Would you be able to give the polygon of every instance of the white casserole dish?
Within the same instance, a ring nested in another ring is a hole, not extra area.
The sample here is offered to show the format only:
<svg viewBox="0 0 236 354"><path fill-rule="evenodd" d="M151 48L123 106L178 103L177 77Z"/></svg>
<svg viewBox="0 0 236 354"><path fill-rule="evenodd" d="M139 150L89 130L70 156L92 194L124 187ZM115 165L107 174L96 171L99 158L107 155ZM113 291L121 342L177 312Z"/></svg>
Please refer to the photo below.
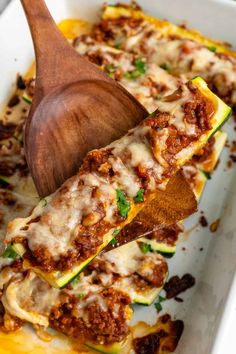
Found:
<svg viewBox="0 0 236 354"><path fill-rule="evenodd" d="M185 234L174 258L168 262L170 266L170 276L177 274L181 276L186 273L190 273L196 277L196 286L182 295L184 302L180 303L169 301L163 304L163 312L167 312L179 319L184 319L185 329L176 353L187 354L231 354L236 353L236 338L235 334L236 320L236 219L236 201L235 168L226 169L227 152L224 151L221 162L204 192L199 209L204 211L209 224L220 217L221 223L217 233L211 234L208 228L197 227L189 235ZM188 25L201 31L206 35L219 39L234 43L236 30L236 5L233 1L207 0L190 1L186 0L138 0L140 4L146 12L153 16L167 19L176 23L187 22ZM19 0L14 0L0 17L0 104L4 104L12 89L17 72L24 73L33 60L33 52L30 35L23 11ZM92 21L96 19L99 7L104 2L99 0L48 0L47 4L56 21L69 17L86 19ZM139 306L135 320L145 320L153 324L157 316L154 307L147 308ZM187 220L187 230L196 225L199 218L199 212ZM226 129L232 139L235 133L232 123L228 123ZM202 252L198 251L201 247L205 248ZM185 247L186 251L181 250Z"/></svg>

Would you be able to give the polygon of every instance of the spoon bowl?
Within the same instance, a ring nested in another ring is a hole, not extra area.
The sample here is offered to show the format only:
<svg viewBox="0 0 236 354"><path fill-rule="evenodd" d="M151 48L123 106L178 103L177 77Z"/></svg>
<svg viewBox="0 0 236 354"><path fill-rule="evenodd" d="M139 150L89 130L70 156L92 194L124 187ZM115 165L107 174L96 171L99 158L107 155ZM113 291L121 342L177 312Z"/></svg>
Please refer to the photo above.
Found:
<svg viewBox="0 0 236 354"><path fill-rule="evenodd" d="M98 147L105 146L125 134L129 128L130 129L140 122L140 115L136 105L130 105L130 98L123 89L117 86L115 96L113 83L99 80L85 80L83 81L75 82L59 88L45 96L37 107L31 120L26 127L26 147L28 164L32 167L31 171L34 181L37 181L37 188L40 195L53 191L61 185L67 178L76 173L83 159L87 152Z"/></svg>

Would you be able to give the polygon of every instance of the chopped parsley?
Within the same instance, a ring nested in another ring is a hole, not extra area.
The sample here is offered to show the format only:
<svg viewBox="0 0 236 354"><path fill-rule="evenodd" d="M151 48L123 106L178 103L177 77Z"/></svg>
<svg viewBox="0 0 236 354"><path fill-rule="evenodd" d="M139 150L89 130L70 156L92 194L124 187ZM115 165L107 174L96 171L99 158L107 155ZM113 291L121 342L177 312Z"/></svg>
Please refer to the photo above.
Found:
<svg viewBox="0 0 236 354"><path fill-rule="evenodd" d="M110 243L113 247L114 246L116 245L118 241L114 238L110 241Z"/></svg>
<svg viewBox="0 0 236 354"><path fill-rule="evenodd" d="M139 58L135 60L135 66L137 70L138 70L140 74L145 74L146 70L146 62L144 61L140 58Z"/></svg>
<svg viewBox="0 0 236 354"><path fill-rule="evenodd" d="M170 66L166 63L164 63L160 65L160 69L161 68L169 72L170 70Z"/></svg>
<svg viewBox="0 0 236 354"><path fill-rule="evenodd" d="M207 47L209 51L210 50L212 52L216 52L217 51L217 47L213 46L209 46Z"/></svg>
<svg viewBox="0 0 236 354"><path fill-rule="evenodd" d="M113 235L115 236L119 234L120 233L120 229L115 229L112 234Z"/></svg>
<svg viewBox="0 0 236 354"><path fill-rule="evenodd" d="M9 245L5 250L3 254L2 255L3 258L9 258L15 260L17 260L15 259L19 256L18 255L15 251L11 245Z"/></svg>
<svg viewBox="0 0 236 354"><path fill-rule="evenodd" d="M158 313L159 312L162 310L162 306L161 303L158 302L154 304L155 307Z"/></svg>
<svg viewBox="0 0 236 354"><path fill-rule="evenodd" d="M143 242L140 242L139 245L141 251L145 254L151 251L151 245Z"/></svg>
<svg viewBox="0 0 236 354"><path fill-rule="evenodd" d="M110 245L115 246L116 245L118 241L114 238L110 241ZM115 236L116 236L120 233L120 229L114 229L113 233L111 234Z"/></svg>
<svg viewBox="0 0 236 354"><path fill-rule="evenodd" d="M166 298L165 298L160 295L159 296L159 302L162 302L166 300Z"/></svg>
<svg viewBox="0 0 236 354"><path fill-rule="evenodd" d="M162 310L162 304L161 303L167 299L159 295L158 300L154 305L158 313L159 312Z"/></svg>
<svg viewBox="0 0 236 354"><path fill-rule="evenodd" d="M125 77L129 79L134 79L139 77L145 74L146 72L146 62L144 61L140 58L139 58L137 59L136 59L134 64L136 69L130 72L125 73Z"/></svg>
<svg viewBox="0 0 236 354"><path fill-rule="evenodd" d="M117 204L118 210L121 216L126 219L131 208L129 201L126 198L125 194L122 190L118 189L116 190Z"/></svg>
<svg viewBox="0 0 236 354"><path fill-rule="evenodd" d="M76 297L80 299L84 298L86 295L85 293L79 293L81 294L77 294Z"/></svg>
<svg viewBox="0 0 236 354"><path fill-rule="evenodd" d="M80 276L79 273L76 277L75 276L71 282L72 285L77 285L80 281Z"/></svg>
<svg viewBox="0 0 236 354"><path fill-rule="evenodd" d="M134 197L134 202L136 203L140 203L144 201L144 189L140 189L137 194L135 198Z"/></svg>
<svg viewBox="0 0 236 354"><path fill-rule="evenodd" d="M113 46L117 49L121 49L122 47L122 43L117 43Z"/></svg>
<svg viewBox="0 0 236 354"><path fill-rule="evenodd" d="M110 74L115 72L116 69L114 65L112 64L106 64L104 68L106 72Z"/></svg>

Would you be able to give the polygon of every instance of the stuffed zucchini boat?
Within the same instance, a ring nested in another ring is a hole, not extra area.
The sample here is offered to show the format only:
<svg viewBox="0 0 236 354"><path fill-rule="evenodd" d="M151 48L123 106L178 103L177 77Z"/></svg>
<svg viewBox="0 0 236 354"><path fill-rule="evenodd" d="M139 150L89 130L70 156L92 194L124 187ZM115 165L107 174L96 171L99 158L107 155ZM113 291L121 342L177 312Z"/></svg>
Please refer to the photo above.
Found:
<svg viewBox="0 0 236 354"><path fill-rule="evenodd" d="M209 39L198 33L162 20L156 19L146 15L141 11L129 6L123 6L118 4L117 6L105 6L102 15L102 21L95 27L94 32L95 37L105 41L105 43L113 47L119 46L124 51L134 53L139 56L146 59L148 63L153 62L166 70L175 76L179 77L183 80L187 80L197 75L203 77L207 82L212 90L226 102L233 106L236 106L236 54L224 43Z"/></svg>
<svg viewBox="0 0 236 354"><path fill-rule="evenodd" d="M63 287L74 277L110 242L116 232L132 220L143 208L150 201L155 198L155 189L164 188L171 177L205 144L207 140L229 116L231 109L209 90L203 79L197 77L179 88L175 93L160 100L157 111L132 130L125 136L103 149L95 150L88 154L78 174L70 179L54 194L42 200L29 217L24 219L16 219L9 224L6 242L15 244L14 249L18 252L20 246L25 268L31 268L55 287Z"/></svg>
<svg viewBox="0 0 236 354"><path fill-rule="evenodd" d="M206 184L215 168L218 163L220 155L225 145L227 138L227 133L221 131L217 131L213 138L208 141L204 148L197 152L191 160L191 164L187 163L182 169L183 175L190 185L195 195L198 202L199 202L203 193ZM179 235L183 229L180 224L174 224L172 225L164 226L158 230L150 234L149 237L142 237L137 241L147 245L146 248L150 248L150 250L160 253L165 257L170 258L175 254Z"/></svg>
<svg viewBox="0 0 236 354"><path fill-rule="evenodd" d="M149 305L154 301L164 284L168 274L168 268L165 260L162 256L142 248L137 242L133 242L99 256L75 279L63 289L54 288L30 270L26 271L22 268L22 263L12 249L4 253L2 260L11 260L12 264L1 262L2 266L0 277L0 289L1 293L0 300L2 302L4 313L8 315L3 317L2 328L7 332L10 319L12 327L18 329L23 323L27 322L46 330L49 326L78 340L81 344L101 351L105 353L120 353L125 339L129 333L128 325L132 315L132 311L128 304L133 303Z"/></svg>

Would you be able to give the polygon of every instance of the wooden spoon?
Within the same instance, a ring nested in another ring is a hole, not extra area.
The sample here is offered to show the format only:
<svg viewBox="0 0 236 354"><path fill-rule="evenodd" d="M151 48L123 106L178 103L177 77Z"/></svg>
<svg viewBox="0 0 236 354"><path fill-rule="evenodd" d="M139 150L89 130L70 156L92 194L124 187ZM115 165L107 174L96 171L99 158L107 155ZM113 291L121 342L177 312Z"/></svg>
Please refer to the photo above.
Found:
<svg viewBox="0 0 236 354"><path fill-rule="evenodd" d="M45 196L53 192L69 177L76 173L86 153L90 150L104 146L125 134L128 130L136 125L149 114L136 99L117 83L101 71L93 64L78 54L63 36L54 22L43 0L21 0L26 14L33 39L36 57L36 84L35 93L29 116L26 122L25 137L25 147L27 162L36 187L40 196Z"/></svg>

